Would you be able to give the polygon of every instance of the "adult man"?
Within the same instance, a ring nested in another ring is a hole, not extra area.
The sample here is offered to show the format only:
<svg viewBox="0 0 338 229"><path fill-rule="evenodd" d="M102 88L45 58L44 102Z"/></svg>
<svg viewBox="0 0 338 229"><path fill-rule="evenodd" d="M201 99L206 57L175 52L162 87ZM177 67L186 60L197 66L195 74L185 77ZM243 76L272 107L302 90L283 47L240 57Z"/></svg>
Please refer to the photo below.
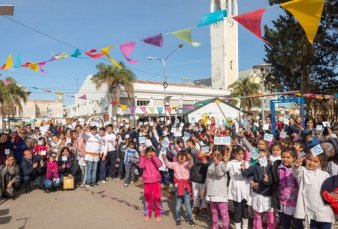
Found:
<svg viewBox="0 0 338 229"><path fill-rule="evenodd" d="M79 177L78 181L82 180L81 184L81 188L85 186L86 178L86 164L84 159L85 157L86 147L83 139L75 129L73 132L73 148L74 154L75 154L79 164L82 176L82 179ZM81 129L82 131L82 128Z"/></svg>
<svg viewBox="0 0 338 229"><path fill-rule="evenodd" d="M35 140L32 138L28 136L28 132L25 128L21 128L20 133L19 137L20 136L25 142L27 147L27 149L32 150L33 150L33 149L35 146Z"/></svg>
<svg viewBox="0 0 338 229"><path fill-rule="evenodd" d="M116 146L117 145L116 138L117 138L113 131L113 125L111 124L110 123L107 127L107 131L105 136L107 148L107 163L106 163L109 168L108 178L109 176L113 179L115 178L115 174L116 170L115 165L117 157L117 153Z"/></svg>
<svg viewBox="0 0 338 229"><path fill-rule="evenodd" d="M42 182L43 172L42 168L44 167L44 164L40 157L36 155L32 155L32 153L30 150L26 149L24 152L24 158L21 164L23 174L25 189L26 187L26 193L31 191L30 181L34 181L36 186L42 189Z"/></svg>

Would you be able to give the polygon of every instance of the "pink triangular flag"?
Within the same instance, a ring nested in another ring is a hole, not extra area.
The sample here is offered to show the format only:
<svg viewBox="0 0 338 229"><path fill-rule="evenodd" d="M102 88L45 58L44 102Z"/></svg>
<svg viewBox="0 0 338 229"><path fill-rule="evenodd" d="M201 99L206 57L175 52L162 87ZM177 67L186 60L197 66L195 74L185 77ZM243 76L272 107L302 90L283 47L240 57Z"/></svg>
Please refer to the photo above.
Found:
<svg viewBox="0 0 338 229"><path fill-rule="evenodd" d="M128 42L130 43L125 43L120 45L120 49L122 53L127 60L130 64L134 64L138 62L138 60L134 60L129 58L129 55L134 51L136 43L134 42Z"/></svg>
<svg viewBox="0 0 338 229"><path fill-rule="evenodd" d="M269 44L269 42L264 39L261 34L261 20L263 15L266 10L266 8L263 8L258 10L243 14L236 16L235 16L232 18L241 24L241 25L250 31L254 34L259 38L265 42Z"/></svg>
<svg viewBox="0 0 338 229"><path fill-rule="evenodd" d="M160 47L162 47L163 43L163 38L162 34L156 34L158 35L154 35L143 39L141 40L148 44L154 45Z"/></svg>
<svg viewBox="0 0 338 229"><path fill-rule="evenodd" d="M38 63L41 73L45 74L46 73L44 69L43 69L46 64L46 62L44 61L39 63Z"/></svg>
<svg viewBox="0 0 338 229"><path fill-rule="evenodd" d="M144 114L148 113L147 112L147 110L145 106L141 106L139 107L140 109L143 113Z"/></svg>
<svg viewBox="0 0 338 229"><path fill-rule="evenodd" d="M87 96L85 95L83 95L77 98L85 100L87 99Z"/></svg>

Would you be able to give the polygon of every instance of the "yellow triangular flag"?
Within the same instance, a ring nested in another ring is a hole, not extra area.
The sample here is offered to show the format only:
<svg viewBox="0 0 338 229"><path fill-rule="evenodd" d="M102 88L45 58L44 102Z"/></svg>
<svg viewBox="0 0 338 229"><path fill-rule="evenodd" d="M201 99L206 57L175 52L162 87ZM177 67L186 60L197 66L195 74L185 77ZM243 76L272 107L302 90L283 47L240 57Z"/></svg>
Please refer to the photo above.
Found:
<svg viewBox="0 0 338 229"><path fill-rule="evenodd" d="M120 68L122 68L122 66L110 56L109 52L111 48L114 48L114 46L108 46L106 47L101 49L102 53L106 54L105 55L112 63L113 64Z"/></svg>
<svg viewBox="0 0 338 229"><path fill-rule="evenodd" d="M64 95L64 92L57 91L53 93L56 93L54 94L60 95Z"/></svg>
<svg viewBox="0 0 338 229"><path fill-rule="evenodd" d="M6 70L12 67L13 65L12 55L10 53L9 55L6 62L4 69L5 70Z"/></svg>
<svg viewBox="0 0 338 229"><path fill-rule="evenodd" d="M30 63L28 66L29 69L30 67L33 71L37 72L39 69L39 68L38 64L34 63Z"/></svg>
<svg viewBox="0 0 338 229"><path fill-rule="evenodd" d="M128 109L128 105L120 104L120 106L123 112L124 111Z"/></svg>
<svg viewBox="0 0 338 229"><path fill-rule="evenodd" d="M324 0L294 0L281 4L281 8L282 7L290 12L298 21L300 23L306 34L307 38L312 45L314 40L314 39L317 33L317 32L320 22L324 5Z"/></svg>
<svg viewBox="0 0 338 229"><path fill-rule="evenodd" d="M201 43L195 42L192 41L192 30L190 29L181 29L183 30L179 30L171 33L169 33L184 41L188 43L194 47L197 47L201 45Z"/></svg>

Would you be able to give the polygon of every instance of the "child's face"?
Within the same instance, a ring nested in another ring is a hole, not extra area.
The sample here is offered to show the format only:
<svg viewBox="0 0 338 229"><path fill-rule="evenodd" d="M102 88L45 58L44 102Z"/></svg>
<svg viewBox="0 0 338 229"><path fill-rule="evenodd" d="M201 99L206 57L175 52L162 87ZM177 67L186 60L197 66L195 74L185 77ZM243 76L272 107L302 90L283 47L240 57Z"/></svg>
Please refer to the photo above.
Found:
<svg viewBox="0 0 338 229"><path fill-rule="evenodd" d="M276 146L272 147L272 155L276 157L279 156L281 156L281 150L279 146Z"/></svg>
<svg viewBox="0 0 338 229"><path fill-rule="evenodd" d="M152 158L152 154L155 152L150 151L146 153L146 158L151 159Z"/></svg>
<svg viewBox="0 0 338 229"><path fill-rule="evenodd" d="M236 160L241 161L244 159L244 153L245 152L241 151L237 153L235 157Z"/></svg>
<svg viewBox="0 0 338 229"><path fill-rule="evenodd" d="M55 157L56 158L54 154L53 156L49 156L51 157L49 158L51 162L55 161Z"/></svg>
<svg viewBox="0 0 338 229"><path fill-rule="evenodd" d="M309 142L310 141L313 139L312 135L308 134L307 136L306 134L305 141L305 142Z"/></svg>
<svg viewBox="0 0 338 229"><path fill-rule="evenodd" d="M222 155L219 151L215 151L213 154L213 159L214 163L216 160L221 161L222 159Z"/></svg>
<svg viewBox="0 0 338 229"><path fill-rule="evenodd" d="M267 157L267 152L263 151L260 151L259 154L259 158Z"/></svg>
<svg viewBox="0 0 338 229"><path fill-rule="evenodd" d="M96 135L97 134L97 130L94 129L90 130L90 131L92 135Z"/></svg>
<svg viewBox="0 0 338 229"><path fill-rule="evenodd" d="M135 147L135 145L134 144L130 144L129 147L129 148L134 149Z"/></svg>
<svg viewBox="0 0 338 229"><path fill-rule="evenodd" d="M104 130L100 130L99 133L100 136L104 136L105 135L105 131Z"/></svg>
<svg viewBox="0 0 338 229"><path fill-rule="evenodd" d="M53 142L54 143L56 144L57 142L58 144L59 138L55 136L52 138Z"/></svg>
<svg viewBox="0 0 338 229"><path fill-rule="evenodd" d="M178 159L177 157L179 163L181 163L181 164L185 162L187 160L186 155L183 155L182 154L178 155Z"/></svg>
<svg viewBox="0 0 338 229"><path fill-rule="evenodd" d="M303 151L303 149L299 143L295 143L293 146L297 152L299 152Z"/></svg>
<svg viewBox="0 0 338 229"><path fill-rule="evenodd" d="M315 170L321 167L321 163L320 159L316 156L313 156L311 153L310 157L309 155L306 161L306 168L309 170Z"/></svg>
<svg viewBox="0 0 338 229"><path fill-rule="evenodd" d="M260 150L266 149L266 144L264 140L260 140L260 142L259 140L257 144L258 150Z"/></svg>
<svg viewBox="0 0 338 229"><path fill-rule="evenodd" d="M283 165L286 167L289 167L287 168L291 167L294 162L295 158L293 157L292 156L289 152L284 152L282 155L282 160L281 160Z"/></svg>

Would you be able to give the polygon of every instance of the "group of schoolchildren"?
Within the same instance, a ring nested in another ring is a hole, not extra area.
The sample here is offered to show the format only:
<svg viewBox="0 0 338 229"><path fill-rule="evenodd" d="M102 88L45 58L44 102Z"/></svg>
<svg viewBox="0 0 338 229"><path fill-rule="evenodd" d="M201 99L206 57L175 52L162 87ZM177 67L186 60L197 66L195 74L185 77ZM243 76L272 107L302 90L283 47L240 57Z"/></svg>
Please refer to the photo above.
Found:
<svg viewBox="0 0 338 229"><path fill-rule="evenodd" d="M160 222L163 211L161 199L163 189L173 188L176 202L175 211L176 226L182 226L182 205L185 205L186 221L191 226L195 225L193 215L207 215L210 208L213 229L219 228L219 218L222 222L222 228L229 228L230 220L228 203L232 203L234 213L232 218L235 228L249 228L249 208L253 209L253 228L262 228L265 222L268 229L277 228L303 228L308 225L312 228L331 228L338 213L338 140L330 128L322 125L324 120L307 119L303 128L300 117L290 118L289 125L277 123L277 132L271 133L270 117L263 121L270 125L267 130L260 122L255 123L250 117L246 117L245 125L234 121L218 127L213 118L193 124L158 120L139 122L136 128L132 128L125 121L108 125L99 129L94 126L80 125L76 119L73 124L60 128L55 127L52 123L44 124L36 130L31 130L30 137L21 136L18 141L14 133L0 137L0 158L4 162L0 169L0 182L2 193L12 197L22 183L29 193L32 183L48 192L62 185L64 177L73 177L75 184L89 188L117 177L124 180L125 188L135 182L135 175L142 177L144 192L144 220L149 221L155 208L155 221ZM219 145L214 144L215 137L230 137L231 143ZM20 148L22 155L20 160L18 146L14 143L22 141L27 145ZM30 149L27 143L28 137L36 140ZM273 134L275 138L268 140L264 137L265 132ZM29 132L28 128L18 128L17 132ZM321 125L322 129L315 127Z"/></svg>

